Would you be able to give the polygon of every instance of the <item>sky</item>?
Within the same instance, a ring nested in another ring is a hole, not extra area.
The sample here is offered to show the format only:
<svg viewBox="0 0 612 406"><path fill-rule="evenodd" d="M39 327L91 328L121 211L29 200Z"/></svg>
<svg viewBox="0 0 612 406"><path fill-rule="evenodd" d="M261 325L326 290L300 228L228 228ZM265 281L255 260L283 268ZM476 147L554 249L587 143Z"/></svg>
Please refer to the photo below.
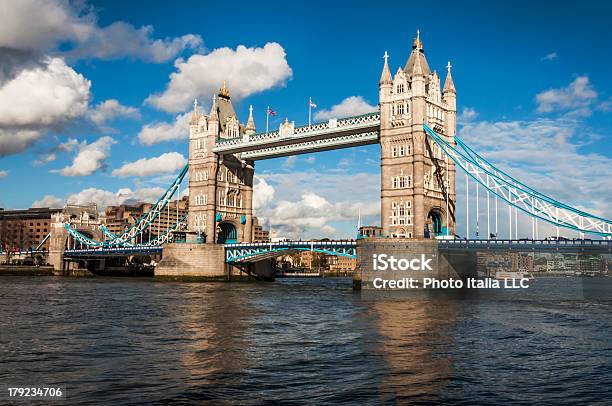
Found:
<svg viewBox="0 0 612 406"><path fill-rule="evenodd" d="M286 117L300 125L308 121L308 97L316 103L315 120L376 110L383 52L388 51L392 73L407 61L416 30L420 30L428 64L444 76L446 64L450 59L457 93L459 136L490 160L537 189L564 202L611 219L612 177L612 81L609 69L612 58L607 17L612 6L604 2L584 2L579 8L572 2L437 2L433 10L421 2L309 2L301 6L278 2L231 2L231 9L223 2L126 2L5 0L0 3L0 208L23 208L95 202L101 209L110 204L156 199L187 161L188 116L195 97L206 110L215 92L226 79L240 121L246 122L249 105L253 105L257 130L264 131L266 106L270 106L278 113L269 123L275 129ZM256 162L255 212L277 237L353 237L359 210L364 224L379 224L380 154L377 145ZM465 236L465 179L458 175L458 233ZM521 217L521 233L531 233L530 221Z"/></svg>

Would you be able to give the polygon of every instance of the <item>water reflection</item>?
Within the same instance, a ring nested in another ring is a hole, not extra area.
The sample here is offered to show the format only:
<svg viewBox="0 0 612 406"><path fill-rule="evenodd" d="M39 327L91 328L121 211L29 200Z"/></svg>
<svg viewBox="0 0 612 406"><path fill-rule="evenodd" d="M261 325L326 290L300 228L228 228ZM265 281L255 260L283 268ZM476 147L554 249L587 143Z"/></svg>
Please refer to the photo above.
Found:
<svg viewBox="0 0 612 406"><path fill-rule="evenodd" d="M216 284L204 287L200 284L189 284L182 292L184 303L181 309L178 309L176 316L180 321L179 331L183 332L185 343L184 348L180 351L183 367L189 372L190 380L199 384L212 383L221 376L230 378L239 372L250 367L245 349L248 345L246 334L253 312L247 296L230 288L224 284ZM239 291L243 290L239 287L234 286Z"/></svg>
<svg viewBox="0 0 612 406"><path fill-rule="evenodd" d="M383 398L392 398L401 404L417 399L421 401L436 401L439 389L445 386L452 373L452 359L444 349L453 344L449 332L456 320L455 304L449 301L433 301L427 297L413 300L404 301L392 300L372 302L372 310L377 316L376 329L384 337L380 350L390 370L382 379L379 389Z"/></svg>

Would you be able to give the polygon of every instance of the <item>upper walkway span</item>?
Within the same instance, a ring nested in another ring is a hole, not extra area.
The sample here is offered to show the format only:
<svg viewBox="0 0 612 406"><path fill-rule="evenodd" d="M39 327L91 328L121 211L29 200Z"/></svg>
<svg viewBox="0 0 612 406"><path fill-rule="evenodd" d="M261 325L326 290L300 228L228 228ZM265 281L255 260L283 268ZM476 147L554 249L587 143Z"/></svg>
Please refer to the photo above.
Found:
<svg viewBox="0 0 612 406"><path fill-rule="evenodd" d="M232 138L221 138L216 141L214 152L220 154L241 154L241 158L251 160L259 160L340 148L344 148L379 143L380 117L379 111L366 114L339 119L331 119L327 121L310 125L295 127L290 123L286 122L276 131L255 134Z"/></svg>

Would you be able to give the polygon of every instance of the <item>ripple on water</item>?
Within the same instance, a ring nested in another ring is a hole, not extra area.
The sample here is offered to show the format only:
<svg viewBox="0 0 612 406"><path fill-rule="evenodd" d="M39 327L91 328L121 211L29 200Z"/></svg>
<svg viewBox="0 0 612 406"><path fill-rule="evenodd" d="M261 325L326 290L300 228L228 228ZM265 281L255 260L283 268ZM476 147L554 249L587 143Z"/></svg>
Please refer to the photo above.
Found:
<svg viewBox="0 0 612 406"><path fill-rule="evenodd" d="M596 403L611 396L612 350L608 334L612 325L612 305L605 301L564 299L564 281L538 281L538 289L546 289L555 300L540 300L536 295L494 300L477 297L452 298L434 294L404 300L366 301L351 289L350 279L283 280L273 284L165 283L147 279L20 277L3 277L0 286L0 309L2 313L0 381L17 384L54 383L68 386L69 404L201 404L210 401L219 404L257 404L275 401L298 404L382 404L386 403L493 404L519 403L579 404Z"/></svg>

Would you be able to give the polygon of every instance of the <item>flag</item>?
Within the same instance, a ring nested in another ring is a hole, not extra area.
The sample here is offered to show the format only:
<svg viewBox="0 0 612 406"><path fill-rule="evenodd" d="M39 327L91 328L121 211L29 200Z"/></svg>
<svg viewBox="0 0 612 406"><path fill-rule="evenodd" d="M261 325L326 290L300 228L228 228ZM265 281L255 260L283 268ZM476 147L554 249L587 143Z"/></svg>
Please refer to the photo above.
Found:
<svg viewBox="0 0 612 406"><path fill-rule="evenodd" d="M309 102L311 108L317 108L317 106L314 102L313 103L311 99Z"/></svg>
<svg viewBox="0 0 612 406"><path fill-rule="evenodd" d="M270 107L268 107L268 110L267 114L273 116L277 115L276 114L276 112L274 112Z"/></svg>

